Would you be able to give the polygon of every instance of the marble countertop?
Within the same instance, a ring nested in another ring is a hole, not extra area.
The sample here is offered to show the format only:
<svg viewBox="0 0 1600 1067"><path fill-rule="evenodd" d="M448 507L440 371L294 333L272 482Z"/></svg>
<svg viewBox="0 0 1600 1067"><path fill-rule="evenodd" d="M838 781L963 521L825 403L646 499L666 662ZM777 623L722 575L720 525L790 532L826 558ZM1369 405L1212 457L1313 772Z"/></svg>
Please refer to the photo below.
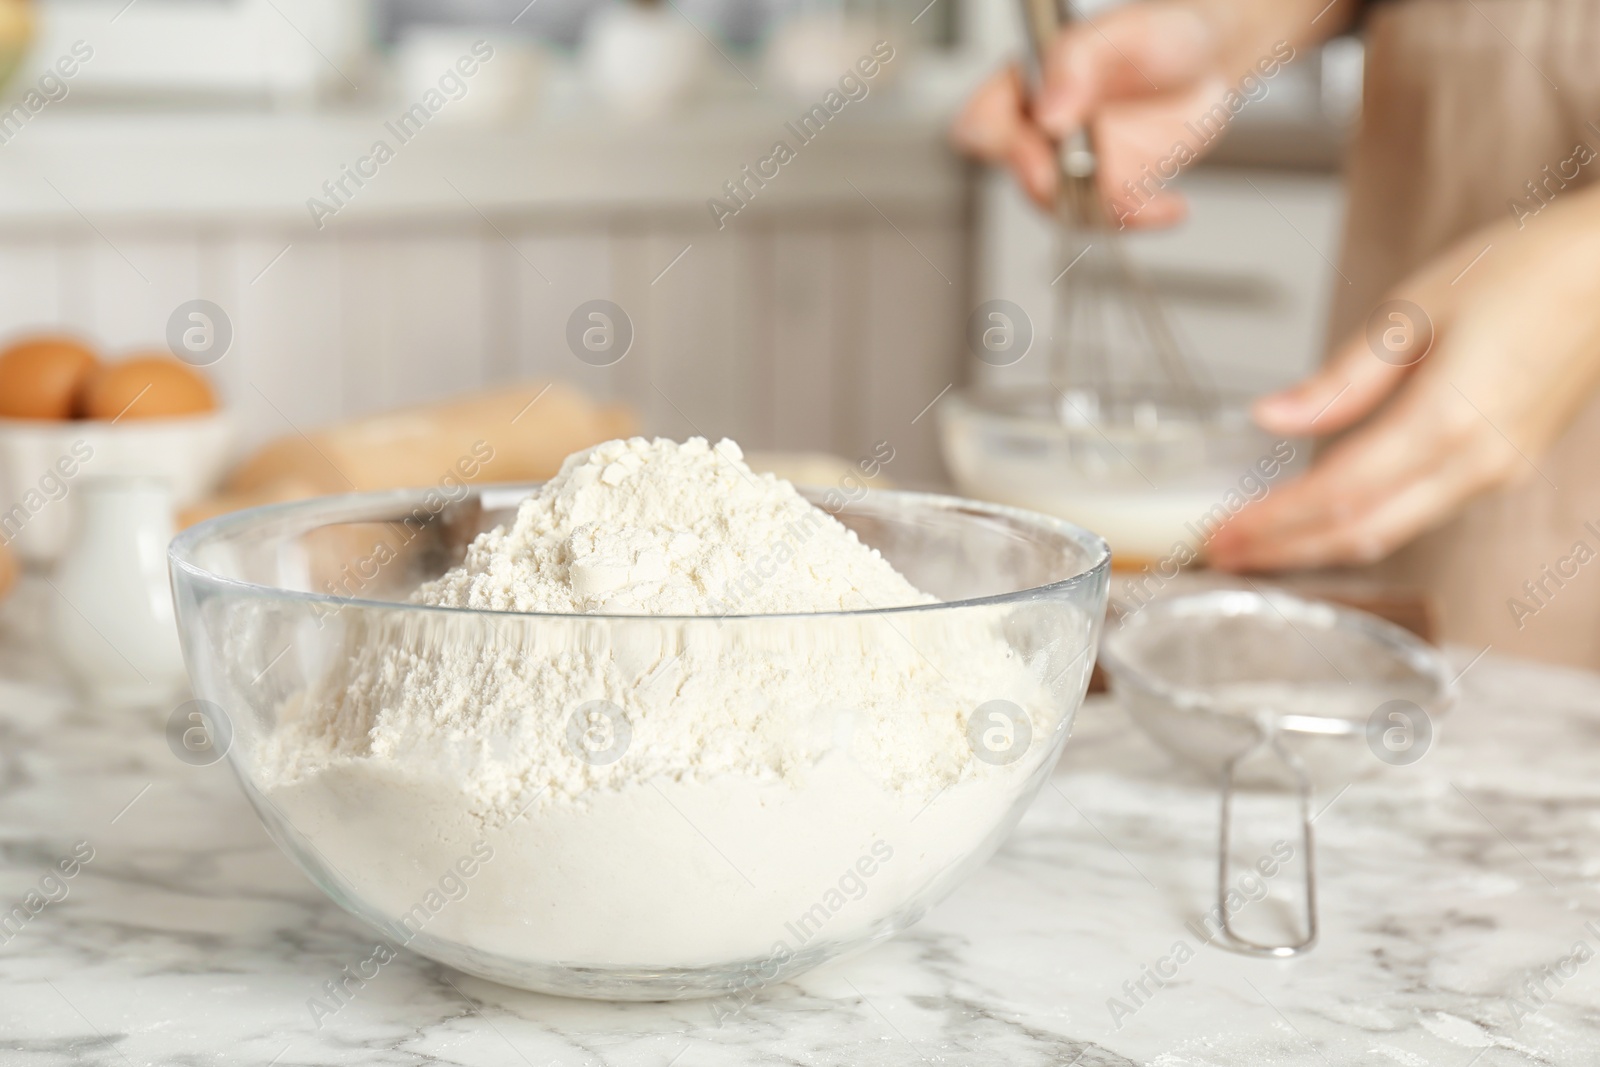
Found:
<svg viewBox="0 0 1600 1067"><path fill-rule="evenodd" d="M7 1065L398 1064L565 1065L976 1065L1382 1065L1454 1067L1600 1063L1600 899L1600 773L1600 677L1461 653L1463 701L1418 764L1389 768L1317 800L1322 942L1309 956L1284 962L1247 958L1204 943L1191 926L1212 903L1216 810L1213 790L1176 768L1103 698L1085 708L1063 764L997 858L917 927L893 941L772 988L719 1027L711 1003L616 1004L569 1001L502 988L405 953L319 1031L306 1007L321 981L371 940L363 926L325 899L266 838L224 765L196 768L175 760L161 733L168 708L118 713L83 705L30 637L38 622L13 602L0 616L0 912L9 911L63 862L76 873L18 932L0 932L0 1062ZM1293 871L1284 871L1239 921L1270 931L1291 895ZM1254 812L1246 829L1266 829L1271 812Z"/></svg>

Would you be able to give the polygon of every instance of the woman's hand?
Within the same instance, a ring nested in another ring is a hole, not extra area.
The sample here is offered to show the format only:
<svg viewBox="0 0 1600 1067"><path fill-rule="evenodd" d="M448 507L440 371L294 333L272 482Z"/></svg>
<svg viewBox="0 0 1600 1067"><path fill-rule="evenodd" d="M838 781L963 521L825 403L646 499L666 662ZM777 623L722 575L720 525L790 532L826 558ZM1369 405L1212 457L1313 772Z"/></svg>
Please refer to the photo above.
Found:
<svg viewBox="0 0 1600 1067"><path fill-rule="evenodd" d="M1369 320L1367 330L1344 343L1322 371L1294 388L1258 401L1254 416L1267 431L1287 436L1324 435L1369 420L1325 451L1308 473L1244 509L1218 531L1206 549L1211 565L1227 570L1267 570L1373 562L1454 515L1468 500L1485 491L1544 475L1537 464L1600 385L1600 188L1566 194L1519 230L1512 220L1475 233L1401 284Z"/></svg>
<svg viewBox="0 0 1600 1067"><path fill-rule="evenodd" d="M1066 27L1049 52L1043 69L1044 87L1034 102L1018 68L1012 65L981 85L955 123L951 136L958 147L980 159L1009 167L1027 193L1044 208L1054 204L1057 180L1054 144L1084 125L1091 127L1099 157L1099 184L1116 217L1129 227L1167 226L1182 219L1187 209L1180 194L1159 187L1172 176L1172 160L1185 162L1205 152L1213 141L1196 135L1195 129L1220 126L1215 108L1242 76L1276 72L1298 47L1336 32L1350 19L1351 0L1151 0L1127 5ZM1137 199L1129 194L1125 182L1140 188ZM1157 183L1145 168L1164 172Z"/></svg>

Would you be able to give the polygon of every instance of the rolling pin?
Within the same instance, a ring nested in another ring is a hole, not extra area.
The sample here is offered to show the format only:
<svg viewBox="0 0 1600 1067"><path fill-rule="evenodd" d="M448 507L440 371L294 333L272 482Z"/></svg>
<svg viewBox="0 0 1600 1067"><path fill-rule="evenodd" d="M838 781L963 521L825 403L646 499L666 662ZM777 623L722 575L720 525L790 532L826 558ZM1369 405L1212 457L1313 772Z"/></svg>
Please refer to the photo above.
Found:
<svg viewBox="0 0 1600 1067"><path fill-rule="evenodd" d="M224 482L222 493L185 510L179 517L182 525L241 508L320 495L407 487L452 486L460 483L538 481L551 477L569 453L634 432L635 418L625 406L597 404L576 388L561 382L532 382L465 396L440 404L399 410L361 418L305 434L286 435L269 442L235 468Z"/></svg>

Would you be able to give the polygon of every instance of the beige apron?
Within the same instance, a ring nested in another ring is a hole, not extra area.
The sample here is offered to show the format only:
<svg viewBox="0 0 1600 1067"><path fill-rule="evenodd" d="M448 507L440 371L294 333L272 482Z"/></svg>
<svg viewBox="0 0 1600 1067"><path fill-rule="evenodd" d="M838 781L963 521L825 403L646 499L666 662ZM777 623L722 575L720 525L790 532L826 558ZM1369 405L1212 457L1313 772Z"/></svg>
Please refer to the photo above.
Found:
<svg viewBox="0 0 1600 1067"><path fill-rule="evenodd" d="M1373 7L1367 34L1366 109L1347 175L1350 199L1342 260L1351 285L1340 285L1330 326L1335 342L1362 327L1372 307L1404 276L1475 228L1510 217L1509 199L1527 196L1523 183L1570 157L1579 141L1600 152L1600 134L1585 123L1600 120L1600 5L1590 0L1398 0ZM1353 572L1389 586L1419 591L1429 600L1441 639L1554 662L1600 668L1600 558L1581 566L1571 558L1578 540L1600 554L1600 401L1593 400L1540 466L1559 489L1540 479L1477 499L1459 516L1377 565ZM1599 161L1586 165L1562 196L1600 175Z"/></svg>

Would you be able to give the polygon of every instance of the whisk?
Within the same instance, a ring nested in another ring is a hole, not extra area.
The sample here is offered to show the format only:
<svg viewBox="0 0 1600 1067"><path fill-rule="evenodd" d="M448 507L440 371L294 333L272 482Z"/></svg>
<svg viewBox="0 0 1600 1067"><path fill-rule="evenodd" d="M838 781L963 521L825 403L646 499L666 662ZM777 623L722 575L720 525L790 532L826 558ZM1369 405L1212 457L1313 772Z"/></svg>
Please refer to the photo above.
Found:
<svg viewBox="0 0 1600 1067"><path fill-rule="evenodd" d="M1159 421L1203 421L1216 410L1215 390L1189 361L1151 285L1131 261L1101 201L1097 185L1098 159L1091 133L1084 126L1058 145L1059 182L1056 207L1059 269L1051 284L1056 293L1056 318L1050 362L1051 383L1059 395L1058 416L1065 423L1130 423L1140 429L1153 429ZM1020 0L1030 41L1033 90L1040 91L1048 48L1068 20L1071 0Z"/></svg>

